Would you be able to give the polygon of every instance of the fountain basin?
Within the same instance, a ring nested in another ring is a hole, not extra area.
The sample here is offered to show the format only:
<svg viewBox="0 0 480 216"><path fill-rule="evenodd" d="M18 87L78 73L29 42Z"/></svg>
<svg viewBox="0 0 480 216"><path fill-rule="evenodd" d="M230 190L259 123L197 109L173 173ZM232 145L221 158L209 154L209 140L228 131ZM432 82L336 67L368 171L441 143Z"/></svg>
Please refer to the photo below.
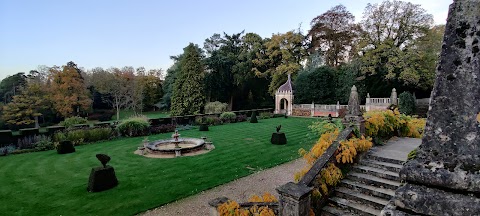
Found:
<svg viewBox="0 0 480 216"><path fill-rule="evenodd" d="M149 153L154 154L174 154L179 151L182 154L196 151L203 150L205 146L205 142L203 139L191 138L182 138L177 141L173 139L163 140L159 140L151 142L146 145L146 149Z"/></svg>

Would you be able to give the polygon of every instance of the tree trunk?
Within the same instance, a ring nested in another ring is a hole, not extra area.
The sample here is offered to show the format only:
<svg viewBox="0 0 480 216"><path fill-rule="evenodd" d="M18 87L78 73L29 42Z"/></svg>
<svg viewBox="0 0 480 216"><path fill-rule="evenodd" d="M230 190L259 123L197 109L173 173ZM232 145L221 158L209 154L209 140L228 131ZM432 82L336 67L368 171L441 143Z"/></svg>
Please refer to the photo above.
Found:
<svg viewBox="0 0 480 216"><path fill-rule="evenodd" d="M233 93L230 97L230 101L228 107L229 111L232 111L233 109L233 104L234 98Z"/></svg>
<svg viewBox="0 0 480 216"><path fill-rule="evenodd" d="M116 118L118 122L119 120L119 108L117 104L116 109Z"/></svg>
<svg viewBox="0 0 480 216"><path fill-rule="evenodd" d="M35 123L35 128L39 128L39 123L38 116L36 116L34 117Z"/></svg>

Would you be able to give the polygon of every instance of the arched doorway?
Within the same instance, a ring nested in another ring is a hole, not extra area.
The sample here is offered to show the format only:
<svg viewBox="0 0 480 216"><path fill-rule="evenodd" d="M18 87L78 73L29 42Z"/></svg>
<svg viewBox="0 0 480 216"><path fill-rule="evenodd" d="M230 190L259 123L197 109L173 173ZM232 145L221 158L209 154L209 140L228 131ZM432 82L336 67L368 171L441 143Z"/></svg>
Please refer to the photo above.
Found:
<svg viewBox="0 0 480 216"><path fill-rule="evenodd" d="M287 113L288 109L288 105L289 103L287 99L286 98L282 98L280 101L279 108L280 106L280 113L284 114Z"/></svg>

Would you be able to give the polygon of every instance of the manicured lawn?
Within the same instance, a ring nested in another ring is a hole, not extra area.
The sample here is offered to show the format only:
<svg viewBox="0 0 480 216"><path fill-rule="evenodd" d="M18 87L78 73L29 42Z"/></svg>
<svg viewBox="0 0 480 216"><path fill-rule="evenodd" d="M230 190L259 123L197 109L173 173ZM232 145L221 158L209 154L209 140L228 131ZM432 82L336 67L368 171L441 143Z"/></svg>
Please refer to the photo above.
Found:
<svg viewBox="0 0 480 216"><path fill-rule="evenodd" d="M117 140L76 147L77 152L65 155L59 155L54 151L31 153L0 157L0 215L132 215L234 180L253 173L249 167L261 170L299 158L297 151L302 147L307 149L312 146L314 140L307 138L307 125L315 119L301 118L277 118L263 120L256 124L245 122L211 127L209 132L201 132L196 130L180 131L182 137L193 137L208 136L214 143L216 149L206 154L196 156L171 159L155 159L134 155L133 151L139 146L144 137L116 139ZM98 153L105 153L113 157L110 163L115 169L119 183L115 189L97 193L90 193L86 191L89 174L92 167L99 166L100 162L94 156ZM287 136L288 144L283 146L271 145L269 141L271 134L280 123ZM171 133L148 137L151 140L170 137Z"/></svg>

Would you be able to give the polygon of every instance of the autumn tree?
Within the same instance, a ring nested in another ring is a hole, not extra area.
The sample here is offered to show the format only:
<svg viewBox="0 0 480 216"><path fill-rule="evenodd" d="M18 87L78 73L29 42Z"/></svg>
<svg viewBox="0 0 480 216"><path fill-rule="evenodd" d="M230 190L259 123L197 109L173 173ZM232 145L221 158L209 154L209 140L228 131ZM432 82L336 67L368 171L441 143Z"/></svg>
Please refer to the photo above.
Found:
<svg viewBox="0 0 480 216"><path fill-rule="evenodd" d="M61 67L55 66L51 68L48 81L50 84L50 89L49 96L53 104L53 108L63 117L69 117L79 115L82 111L86 111L89 109L92 102L82 76L81 77L81 72L73 62L70 62Z"/></svg>
<svg viewBox="0 0 480 216"><path fill-rule="evenodd" d="M172 116L186 115L200 113L205 103L204 88L204 66L202 62L202 54L197 46L192 43L190 43L184 50L183 56L180 61L180 70L177 75L174 85L172 97L171 112Z"/></svg>
<svg viewBox="0 0 480 216"><path fill-rule="evenodd" d="M34 123L36 128L40 127L39 126L39 121L38 119L47 108L48 110L49 102L47 99L47 89L45 83L35 82L31 81L23 88L20 94L13 96L13 100L5 106L3 108L3 114L2 118L10 125L30 125Z"/></svg>
<svg viewBox="0 0 480 216"><path fill-rule="evenodd" d="M281 84L282 85L287 79L287 74L291 74L295 77L302 67L301 62L306 55L306 51L304 41L304 36L298 32L290 31L283 34L273 34L271 39L267 39L262 50L258 52L256 58L252 60L254 65L253 70L258 77L270 77L271 81L269 85L269 92L272 96Z"/></svg>
<svg viewBox="0 0 480 216"><path fill-rule="evenodd" d="M324 58L324 62L328 65L334 67L338 66L342 63L351 60L350 53L354 47L354 42L357 36L359 30L358 25L354 23L355 17L342 5L337 5L324 13L314 18L311 22L311 28L307 36L310 40L309 50L311 54L316 52L321 53Z"/></svg>

